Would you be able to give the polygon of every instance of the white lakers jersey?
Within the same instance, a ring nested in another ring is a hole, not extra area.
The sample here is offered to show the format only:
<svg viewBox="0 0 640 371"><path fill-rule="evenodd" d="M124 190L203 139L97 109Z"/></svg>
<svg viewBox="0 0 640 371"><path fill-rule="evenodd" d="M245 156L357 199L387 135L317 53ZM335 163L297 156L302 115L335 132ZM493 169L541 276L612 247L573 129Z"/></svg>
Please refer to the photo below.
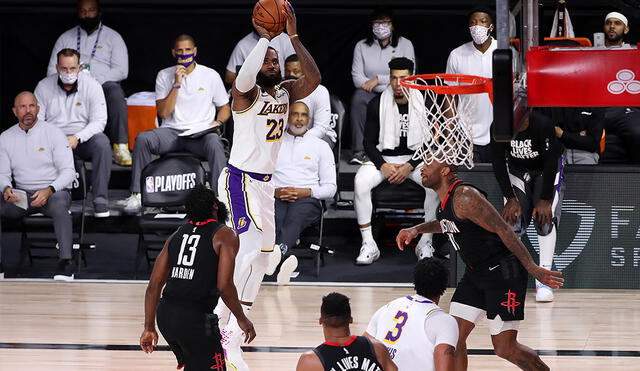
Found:
<svg viewBox="0 0 640 371"><path fill-rule="evenodd" d="M418 295L413 295L396 299L378 310L372 318L366 331L385 345L393 361L397 366L399 371L407 371L416 370L416 364L420 365L419 369L425 371L435 370L433 357L435 345L446 343L456 347L458 335L458 329L455 320L430 300Z"/></svg>
<svg viewBox="0 0 640 371"><path fill-rule="evenodd" d="M256 98L249 108L242 111L233 111L234 128L233 139L233 144L230 155L229 164L243 171L264 174L272 174L275 170L275 166L282 138L287 125L289 106L289 94L287 90L278 85L275 91L275 98L258 87Z"/></svg>

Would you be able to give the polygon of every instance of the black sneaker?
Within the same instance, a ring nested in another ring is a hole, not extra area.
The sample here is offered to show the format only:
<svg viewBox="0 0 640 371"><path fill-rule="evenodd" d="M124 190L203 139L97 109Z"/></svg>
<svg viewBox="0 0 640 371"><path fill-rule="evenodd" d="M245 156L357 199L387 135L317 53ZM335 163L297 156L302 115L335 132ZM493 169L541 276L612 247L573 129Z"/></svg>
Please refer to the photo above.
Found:
<svg viewBox="0 0 640 371"><path fill-rule="evenodd" d="M354 153L353 157L349 162L349 164L356 165L361 165L368 161L370 161L369 160L364 151L359 151Z"/></svg>
<svg viewBox="0 0 640 371"><path fill-rule="evenodd" d="M0 260L0 280L3 279L4 279L4 273L3 264Z"/></svg>
<svg viewBox="0 0 640 371"><path fill-rule="evenodd" d="M63 259L58 261L58 266L55 274L53 278L54 280L63 281L73 281L74 277L75 267L73 263L70 259Z"/></svg>

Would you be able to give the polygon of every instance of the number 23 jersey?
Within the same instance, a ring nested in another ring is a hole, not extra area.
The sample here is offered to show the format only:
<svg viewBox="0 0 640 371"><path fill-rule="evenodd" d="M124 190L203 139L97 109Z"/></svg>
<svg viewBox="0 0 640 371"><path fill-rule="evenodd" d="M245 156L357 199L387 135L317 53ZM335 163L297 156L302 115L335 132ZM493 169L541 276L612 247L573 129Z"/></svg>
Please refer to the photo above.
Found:
<svg viewBox="0 0 640 371"><path fill-rule="evenodd" d="M233 144L230 155L229 164L243 171L264 174L273 174L282 138L287 124L289 105L289 92L278 84L275 88L275 97L269 94L258 86L255 100L248 108L242 111L233 111L234 128L233 137Z"/></svg>

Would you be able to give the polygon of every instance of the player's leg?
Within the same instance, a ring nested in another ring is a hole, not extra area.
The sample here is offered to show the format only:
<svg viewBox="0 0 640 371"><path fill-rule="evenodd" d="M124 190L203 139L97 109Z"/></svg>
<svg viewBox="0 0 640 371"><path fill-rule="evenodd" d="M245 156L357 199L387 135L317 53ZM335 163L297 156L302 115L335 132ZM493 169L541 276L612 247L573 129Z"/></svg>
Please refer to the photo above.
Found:
<svg viewBox="0 0 640 371"><path fill-rule="evenodd" d="M485 306L486 301L483 292L474 282L474 278L466 272L460 281L452 298L449 312L456 320L458 324L459 334L458 343L454 355L455 371L463 371L467 369L468 362L467 355L466 340L478 321L486 315Z"/></svg>
<svg viewBox="0 0 640 371"><path fill-rule="evenodd" d="M178 370L183 370L187 361L183 349L180 345L178 340L179 336L179 329L186 327L184 320L191 318L181 313L181 308L180 308L161 299L156 312L156 320L158 325L158 329L174 354L176 358Z"/></svg>
<svg viewBox="0 0 640 371"><path fill-rule="evenodd" d="M552 223L549 225L542 226L536 221L533 222L537 233L539 249L539 265L545 268L551 270L552 268L556 245L557 228L559 224L561 213L562 202L564 194L564 160L561 156L559 160L558 171L555 178L552 202ZM554 295L552 289L536 280L536 301L543 302L550 302L554 300ZM533 200L534 204L540 200L540 196L542 192L542 176L540 175L534 179L533 190Z"/></svg>
<svg viewBox="0 0 640 371"><path fill-rule="evenodd" d="M514 364L523 370L549 370L550 368L543 362L535 351L527 346L522 344L517 341L517 330L505 330L496 335L491 336L494 349L496 355Z"/></svg>
<svg viewBox="0 0 640 371"><path fill-rule="evenodd" d="M356 259L356 264L370 264L379 258L380 254L376 243L373 238L371 221L373 209L371 191L384 180L383 173L372 164L363 164L358 170L354 179L354 207L362 239L362 244L359 255Z"/></svg>
<svg viewBox="0 0 640 371"><path fill-rule="evenodd" d="M521 215L514 228L514 232L521 237L525 234L531 220L533 209L532 192L529 173L516 169L509 169L509 178L515 195L521 207Z"/></svg>
<svg viewBox="0 0 640 371"><path fill-rule="evenodd" d="M436 219L436 211L440 201L438 195L431 189L423 186L422 182L421 169L423 165L422 163L412 171L409 176L412 181L419 185L424 187L425 191L424 210L425 213L424 218L426 222ZM433 234L427 233L423 233L416 247L416 256L421 259L433 256L434 249L433 246Z"/></svg>
<svg viewBox="0 0 640 371"><path fill-rule="evenodd" d="M181 339L180 344L184 352L184 356L186 363L185 371L215 370L219 371L223 371L227 370L223 348L220 341L221 340L220 331L218 327L218 320L216 316L212 314L205 314L204 321L200 323L197 329L198 332L194 332L193 336ZM197 315L202 317L202 312Z"/></svg>

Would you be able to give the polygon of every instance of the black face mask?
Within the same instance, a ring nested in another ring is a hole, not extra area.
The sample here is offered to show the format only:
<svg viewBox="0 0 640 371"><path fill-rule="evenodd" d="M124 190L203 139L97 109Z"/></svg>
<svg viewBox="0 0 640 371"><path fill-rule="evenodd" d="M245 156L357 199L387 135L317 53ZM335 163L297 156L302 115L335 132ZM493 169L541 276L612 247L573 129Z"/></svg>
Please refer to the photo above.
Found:
<svg viewBox="0 0 640 371"><path fill-rule="evenodd" d="M88 32L94 31L96 29L100 22L100 18L98 15L97 17L91 18L79 18L79 24L81 28Z"/></svg>

